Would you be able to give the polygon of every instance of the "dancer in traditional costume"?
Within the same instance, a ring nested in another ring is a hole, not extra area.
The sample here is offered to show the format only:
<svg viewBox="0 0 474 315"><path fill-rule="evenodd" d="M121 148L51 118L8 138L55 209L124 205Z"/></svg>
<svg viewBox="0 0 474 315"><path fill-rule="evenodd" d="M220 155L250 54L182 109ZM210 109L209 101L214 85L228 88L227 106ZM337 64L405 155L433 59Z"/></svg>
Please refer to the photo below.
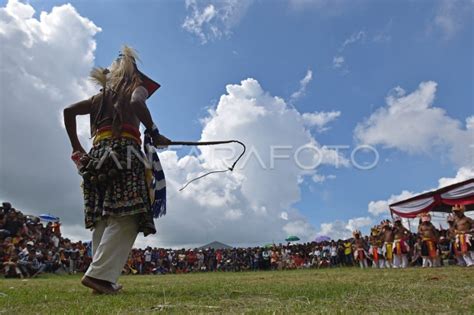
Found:
<svg viewBox="0 0 474 315"><path fill-rule="evenodd" d="M139 71L136 64L137 54L131 47L124 46L119 56L108 69L96 68L91 72L91 78L101 86L101 92L85 100L72 105L64 110L64 121L73 151L72 158L83 177L83 191L85 215L85 227L92 229L93 259L82 280L82 284L100 293L114 294L122 287L117 282L138 233L142 232L145 236L156 233L153 218L165 214L165 182L159 159L151 150L151 145L166 146L171 141L160 134L144 101L159 88L158 84ZM77 115L90 115L91 136L93 137L93 147L87 154L78 139L76 128L76 119ZM147 156L141 151L140 122L146 127L145 143L150 145L145 148ZM153 154L153 164L149 161Z"/></svg>
<svg viewBox="0 0 474 315"><path fill-rule="evenodd" d="M384 257L382 253L382 241L380 235L380 229L376 226L371 229L371 233L369 237L369 256L372 261L372 268L384 268L385 266L385 261Z"/></svg>
<svg viewBox="0 0 474 315"><path fill-rule="evenodd" d="M354 257L355 261L358 261L361 268L368 268L367 257L368 256L365 249L365 243L363 239L361 237L361 232L357 230L353 232L354 240L354 246L355 248L354 253Z"/></svg>
<svg viewBox="0 0 474 315"><path fill-rule="evenodd" d="M447 216L448 229L446 232L446 236L449 240L450 244L450 253L455 259L457 265L461 266L465 266L465 264L464 259L463 259L461 254L457 251L455 241L456 241L455 224L455 217L452 213Z"/></svg>
<svg viewBox="0 0 474 315"><path fill-rule="evenodd" d="M410 248L408 243L408 239L411 233L403 226L402 221L400 217L396 217L394 220L393 233L394 231L393 255L394 255L393 268L404 268L408 267L408 258L407 256L409 252Z"/></svg>
<svg viewBox="0 0 474 315"><path fill-rule="evenodd" d="M465 265L469 267L474 266L474 247L473 243L474 227L474 220L464 215L465 209L464 205L456 205L451 209L455 216L454 226L455 240L455 244L456 252L461 256L465 263Z"/></svg>
<svg viewBox="0 0 474 315"><path fill-rule="evenodd" d="M436 267L438 259L438 252L437 245L439 237L439 233L438 231L431 222L431 217L428 213L424 213L420 215L420 223L418 227L418 233L421 238L422 242L421 247L421 254L423 262L422 265L424 267Z"/></svg>
<svg viewBox="0 0 474 315"><path fill-rule="evenodd" d="M393 263L393 246L394 236L393 229L389 220L384 220L381 224L381 236L384 242L383 247L383 253L385 261L385 265L387 268L391 268Z"/></svg>

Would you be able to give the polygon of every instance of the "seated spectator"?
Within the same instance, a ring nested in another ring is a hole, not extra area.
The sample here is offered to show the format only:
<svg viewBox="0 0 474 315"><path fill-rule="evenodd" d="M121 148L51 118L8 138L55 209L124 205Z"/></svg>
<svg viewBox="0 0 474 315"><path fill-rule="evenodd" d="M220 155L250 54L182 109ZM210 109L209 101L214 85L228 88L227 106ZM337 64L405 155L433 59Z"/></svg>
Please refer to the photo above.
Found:
<svg viewBox="0 0 474 315"><path fill-rule="evenodd" d="M40 263L36 256L36 252L32 249L27 256L20 260L18 265L23 275L23 276L33 278L40 274L44 269L45 267L44 265Z"/></svg>
<svg viewBox="0 0 474 315"><path fill-rule="evenodd" d="M23 280L23 275L19 267L18 262L18 256L14 255L13 255L9 257L3 262L3 266L5 278L22 278Z"/></svg>

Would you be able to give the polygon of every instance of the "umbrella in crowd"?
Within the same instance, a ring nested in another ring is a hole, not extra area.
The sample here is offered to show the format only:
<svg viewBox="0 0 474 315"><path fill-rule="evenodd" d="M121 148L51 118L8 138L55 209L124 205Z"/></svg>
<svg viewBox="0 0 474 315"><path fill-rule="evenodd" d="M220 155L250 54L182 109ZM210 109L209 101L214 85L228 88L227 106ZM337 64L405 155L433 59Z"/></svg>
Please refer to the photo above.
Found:
<svg viewBox="0 0 474 315"><path fill-rule="evenodd" d="M300 239L299 237L292 235L289 236L284 240L288 242L299 241Z"/></svg>
<svg viewBox="0 0 474 315"><path fill-rule="evenodd" d="M59 222L59 217L56 217L49 214L42 214L38 217L43 221L48 222Z"/></svg>
<svg viewBox="0 0 474 315"><path fill-rule="evenodd" d="M330 241L331 239L330 237L323 235L316 237L315 242L319 243L324 242Z"/></svg>

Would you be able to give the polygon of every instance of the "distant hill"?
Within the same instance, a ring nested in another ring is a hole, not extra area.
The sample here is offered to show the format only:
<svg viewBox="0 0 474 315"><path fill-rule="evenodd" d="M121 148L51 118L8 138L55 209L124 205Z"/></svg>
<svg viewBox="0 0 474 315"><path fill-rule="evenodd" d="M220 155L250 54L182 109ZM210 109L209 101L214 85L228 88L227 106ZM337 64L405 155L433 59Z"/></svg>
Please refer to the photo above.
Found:
<svg viewBox="0 0 474 315"><path fill-rule="evenodd" d="M210 243L202 246L197 249L204 249L211 248L216 250L217 249L232 249L233 247L217 241L214 241Z"/></svg>

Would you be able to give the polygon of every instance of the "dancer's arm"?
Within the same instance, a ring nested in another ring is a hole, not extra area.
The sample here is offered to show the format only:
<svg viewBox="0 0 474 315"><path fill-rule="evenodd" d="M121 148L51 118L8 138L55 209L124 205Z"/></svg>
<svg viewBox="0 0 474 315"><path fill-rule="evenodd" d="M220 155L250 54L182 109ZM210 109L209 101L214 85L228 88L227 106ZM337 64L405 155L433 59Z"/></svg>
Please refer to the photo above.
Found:
<svg viewBox="0 0 474 315"><path fill-rule="evenodd" d="M137 87L133 93L131 99L131 105L136 115L140 121L145 127L148 130L152 130L154 126L155 126L150 112L145 102L148 95L145 88L141 87ZM153 134L153 141L154 145L159 146L168 145L171 141L167 138L160 134Z"/></svg>
<svg viewBox="0 0 474 315"><path fill-rule="evenodd" d="M79 151L85 153L85 151L80 143L77 135L76 122L76 116L81 115L86 115L91 113L92 103L89 99L71 105L64 109L63 113L64 119L64 123L72 146L73 152Z"/></svg>

